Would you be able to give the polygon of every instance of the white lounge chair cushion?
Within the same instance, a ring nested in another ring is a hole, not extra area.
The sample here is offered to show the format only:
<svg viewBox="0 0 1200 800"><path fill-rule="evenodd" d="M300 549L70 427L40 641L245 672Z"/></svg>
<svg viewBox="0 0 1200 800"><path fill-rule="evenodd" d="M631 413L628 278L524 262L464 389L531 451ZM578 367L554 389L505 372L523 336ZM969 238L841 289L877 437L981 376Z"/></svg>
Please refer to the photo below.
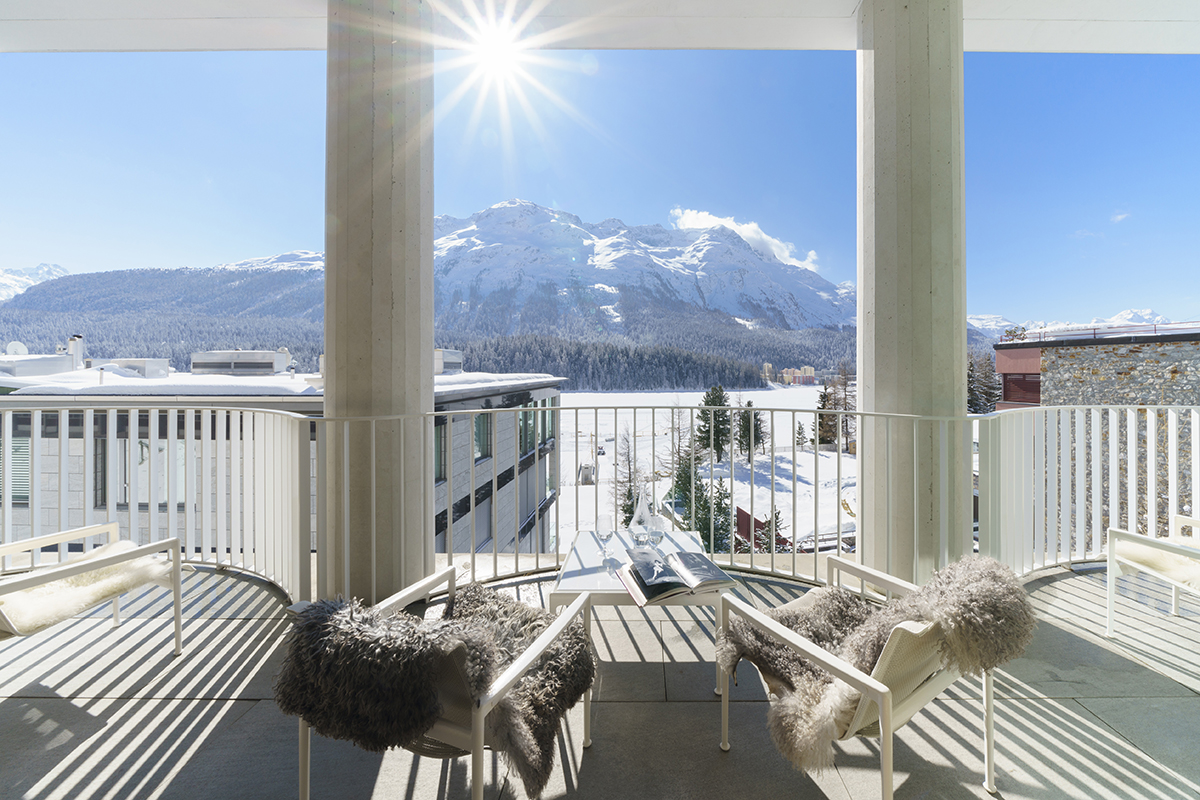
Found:
<svg viewBox="0 0 1200 800"><path fill-rule="evenodd" d="M144 556L139 558L56 580L34 587L5 594L0 582L0 631L22 636L37 632L148 583L157 583L164 586L171 586L171 560L152 556ZM77 557L68 559L68 564L91 560L135 549L136 545L128 540L118 540L101 546Z"/></svg>

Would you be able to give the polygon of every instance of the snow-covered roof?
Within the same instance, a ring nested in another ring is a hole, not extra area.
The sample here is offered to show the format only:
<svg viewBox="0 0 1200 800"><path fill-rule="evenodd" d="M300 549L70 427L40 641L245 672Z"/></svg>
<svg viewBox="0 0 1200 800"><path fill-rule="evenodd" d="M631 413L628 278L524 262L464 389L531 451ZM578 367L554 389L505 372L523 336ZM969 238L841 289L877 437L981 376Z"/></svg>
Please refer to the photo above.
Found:
<svg viewBox="0 0 1200 800"><path fill-rule="evenodd" d="M259 376L184 373L176 372L165 378L146 378L134 370L111 364L103 364L96 367L29 378L0 377L0 385L21 387L10 393L15 396L201 396L234 397L247 396L270 397L322 397L323 391L312 384L320 385L319 375L279 374ZM435 398L439 400L497 394L556 385L567 379L539 373L519 373L505 374L465 372L434 376Z"/></svg>
<svg viewBox="0 0 1200 800"><path fill-rule="evenodd" d="M19 380L25 387L15 390L12 395L165 396L267 396L320 395L319 391L307 382L304 375L237 376L212 374L172 373L168 378L147 378L132 370L112 365L101 365L92 368L41 376L37 380L29 379ZM14 378L3 382L14 386Z"/></svg>

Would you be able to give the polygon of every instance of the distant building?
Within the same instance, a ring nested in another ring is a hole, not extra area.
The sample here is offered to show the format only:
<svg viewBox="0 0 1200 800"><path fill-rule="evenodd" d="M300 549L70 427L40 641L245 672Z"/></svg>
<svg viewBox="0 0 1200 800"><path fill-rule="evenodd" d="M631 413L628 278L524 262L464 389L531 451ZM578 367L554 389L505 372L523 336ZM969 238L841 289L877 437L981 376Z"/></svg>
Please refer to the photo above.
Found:
<svg viewBox="0 0 1200 800"><path fill-rule="evenodd" d="M780 372L780 382L786 385L813 385L816 383L815 370L812 366L804 366L798 369L792 368L786 368Z"/></svg>
<svg viewBox="0 0 1200 800"><path fill-rule="evenodd" d="M53 522L64 512L71 527L84 524L86 503L99 518L120 510L126 535L131 501L140 511L139 527L167 525L167 472L157 476L160 513L150 522L151 470L148 454L153 447L159 471L171 460L176 482L182 481L189 460L195 473L219 481L222 474L235 474L233 448L219 449L205 435L205 429L218 430L218 422L194 423L193 438L210 442L189 455L185 425L185 413L222 415L225 407L287 411L319 419L325 411L321 376L290 373L291 357L286 351L222 351L192 354L193 372L171 372L163 359L84 359L82 337L74 338L55 355L0 355L0 410L12 428L7 456L0 450L0 466L10 464L12 525L28 531L34 512ZM437 549L445 553L447 530L452 530L454 551L487 550L531 552L546 546L546 514L557 498L559 466L556 442L561 378L543 374L463 373L460 351L434 352L434 505ZM91 491L71 491L62 511L58 491L30 490L57 480L58 459L63 452L83 469L103 477L109 465L124 478L114 481L94 480ZM60 445L60 425L65 419L69 433L65 450ZM185 503L176 512L180 530L186 525ZM172 446L177 450L174 460L166 454ZM31 482L35 470L43 481Z"/></svg>
<svg viewBox="0 0 1200 800"><path fill-rule="evenodd" d="M1200 325L1184 324L1177 326L1158 326L1155 332L1114 328L1089 331L1085 334L1060 333L1054 338L1041 338L995 344L996 370L1002 381L1002 398L996 410L1037 406L1104 405L1194 405L1200 395Z"/></svg>

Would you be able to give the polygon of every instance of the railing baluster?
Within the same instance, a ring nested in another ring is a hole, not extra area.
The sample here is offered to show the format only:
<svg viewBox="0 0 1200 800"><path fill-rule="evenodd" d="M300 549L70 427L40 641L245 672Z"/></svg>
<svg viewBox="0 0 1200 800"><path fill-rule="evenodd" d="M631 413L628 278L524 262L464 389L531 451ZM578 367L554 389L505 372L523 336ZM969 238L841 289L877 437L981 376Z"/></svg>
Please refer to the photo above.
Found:
<svg viewBox="0 0 1200 800"><path fill-rule="evenodd" d="M1058 410L1053 408L1046 411L1047 426L1046 461L1047 506L1046 518L1047 534L1045 564L1058 564L1059 540L1061 536L1061 517L1059 511L1060 496L1059 496L1061 461L1059 442L1060 423ZM1056 534L1051 533L1052 529L1058 529Z"/></svg>
<svg viewBox="0 0 1200 800"><path fill-rule="evenodd" d="M2 517L3 527L0 531L0 544L7 544L16 542L18 538L14 525L13 502L13 467L15 443L13 437L13 423L14 411L4 410L0 416L0 513ZM6 554L0 561L0 568L6 571L12 568L12 557Z"/></svg>
<svg viewBox="0 0 1200 800"><path fill-rule="evenodd" d="M1070 445L1071 423L1070 411L1061 409L1056 412L1058 437L1057 459L1058 463L1059 487L1058 503L1059 513L1056 563L1070 562L1071 554L1072 509L1071 502L1071 464L1069 460L1071 449Z"/></svg>
<svg viewBox="0 0 1200 800"><path fill-rule="evenodd" d="M1190 413L1189 438L1191 453L1191 488L1188 511L1191 516L1200 516L1200 410L1193 409ZM1191 535L1196 536L1200 535L1194 530Z"/></svg>
<svg viewBox="0 0 1200 800"><path fill-rule="evenodd" d="M1087 422L1084 410L1077 408L1072 411L1075 421L1075 467L1075 518L1072 530L1075 538L1075 560L1080 560L1086 556L1087 548Z"/></svg>
<svg viewBox="0 0 1200 800"><path fill-rule="evenodd" d="M69 464L70 460L69 451L69 411L62 409L57 412L58 436L58 483L59 487L58 498L58 530L67 530L72 527L69 522ZM66 552L65 545L59 545L60 561L66 559Z"/></svg>
<svg viewBox="0 0 1200 800"><path fill-rule="evenodd" d="M1139 471L1137 442L1138 438L1138 430L1137 413L1135 409L1129 408L1126 412L1126 480L1127 514L1126 530L1133 532L1141 532L1138 526L1138 489L1137 485Z"/></svg>
<svg viewBox="0 0 1200 800"><path fill-rule="evenodd" d="M1172 407L1167 410L1168 437L1167 454L1168 467L1167 476L1167 488L1168 496L1166 514L1168 525L1171 517L1179 513L1179 470L1178 455L1180 450L1178 409Z"/></svg>
<svg viewBox="0 0 1200 800"><path fill-rule="evenodd" d="M243 460L242 449L243 415L240 410L230 411L230 423L228 447L229 457L230 512L229 557L228 564L239 566L244 565L244 542L243 497L245 489L243 482ZM304 462L304 469L297 474L296 480L300 480L300 475L308 473L308 448L297 454L297 460ZM310 490L307 483L296 488L306 497ZM305 436L309 431L305 425ZM306 514L306 526L309 514Z"/></svg>
<svg viewBox="0 0 1200 800"><path fill-rule="evenodd" d="M1145 455L1144 459L1146 474L1146 507L1147 535L1153 538L1158 536L1158 457L1159 453L1158 440L1158 410L1154 407L1145 408L1146 422Z"/></svg>

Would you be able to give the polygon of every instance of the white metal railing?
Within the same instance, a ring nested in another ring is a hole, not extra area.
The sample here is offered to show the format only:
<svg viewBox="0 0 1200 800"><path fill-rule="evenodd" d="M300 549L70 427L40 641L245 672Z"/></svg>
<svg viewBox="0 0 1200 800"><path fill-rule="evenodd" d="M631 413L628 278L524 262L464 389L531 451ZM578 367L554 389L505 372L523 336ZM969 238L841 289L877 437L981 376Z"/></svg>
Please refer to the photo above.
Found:
<svg viewBox="0 0 1200 800"><path fill-rule="evenodd" d="M1194 514L1200 493L1200 408L1092 407L1018 409L977 417L941 418L808 410L648 406L479 409L403 417L315 420L277 411L175 407L130 403L115 407L0 409L0 544L96 522L118 521L123 535L142 544L178 536L188 561L245 569L272 580L295 598L312 597L311 554L316 553L318 595L348 577L364 548L333 550L331 525L367 533L372 553L398 529L396 514L417 513L428 533L416 550L424 573L453 561L479 580L557 570L576 531L594 529L604 516L622 523L631 493L641 490L676 527L698 530L718 564L751 572L821 581L820 552L857 552L859 560L896 567L892 550L917 553L927 569L976 548L1025 574L1041 567L1102 558L1110 525L1161 536L1172 513ZM978 488L978 525L939 512L940 529L923 531L915 500L911 524L891 512L872 518L886 529L864 537L858 482L864 446L888 454L887 486L906 477L891 448L938 464L926 507L945 511L954 485ZM741 414L758 413L762 431L737 444ZM396 464L377 458L383 447L396 448ZM729 412L728 420L709 425L709 415ZM910 529L921 540L901 548ZM829 443L813 447L817 429ZM330 502L341 504L332 524ZM733 442L717 446L731 428Z"/></svg>
<svg viewBox="0 0 1200 800"><path fill-rule="evenodd" d="M290 413L250 409L166 407L135 403L50 409L7 407L0 411L0 544L102 522L118 522L121 536L143 545L178 537L185 561L241 569L269 579L295 597L311 593L310 518L311 491L300 476L311 474L310 420ZM43 559L41 551L32 552L33 566ZM89 551L96 543L87 539L82 546ZM20 566L5 558L4 569ZM57 559L67 553L45 555Z"/></svg>
<svg viewBox="0 0 1200 800"><path fill-rule="evenodd" d="M1108 527L1118 527L1152 536L1166 536L1170 517L1180 513L1193 513L1200 498L1200 407L1093 406L1015 409L979 419L980 549L1006 561L1020 574L1046 566L1103 558Z"/></svg>

